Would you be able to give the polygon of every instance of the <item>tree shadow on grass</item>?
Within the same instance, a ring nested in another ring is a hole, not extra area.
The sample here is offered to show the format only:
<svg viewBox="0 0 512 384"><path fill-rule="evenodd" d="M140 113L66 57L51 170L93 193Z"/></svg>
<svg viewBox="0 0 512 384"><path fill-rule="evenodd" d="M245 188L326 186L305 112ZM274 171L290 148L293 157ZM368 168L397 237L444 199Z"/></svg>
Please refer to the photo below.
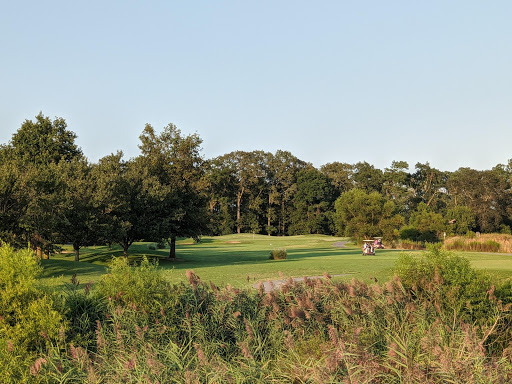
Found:
<svg viewBox="0 0 512 384"><path fill-rule="evenodd" d="M41 260L41 266L43 267L42 278L48 278L59 277L63 275L72 275L76 273L82 275L100 275L106 273L107 268L105 266L89 263L76 262L73 260L68 261L66 260L58 260L50 259L48 260Z"/></svg>
<svg viewBox="0 0 512 384"><path fill-rule="evenodd" d="M128 256L129 262L140 262L144 256L151 260L158 260L160 266L164 268L187 269L195 267L210 267L230 265L273 263L269 259L271 248L255 250L247 249L238 244L228 245L219 242L217 246L209 245L215 241L211 239L204 239L201 243L187 244L177 244L177 260L168 259L169 249L151 249L147 243L136 243L129 248ZM369 256L362 256L360 249L351 247L341 248L332 247L332 244L315 248L307 247L288 248L288 257L284 262L288 263L312 258L332 256L369 261ZM113 246L110 250L106 246L102 247L89 247L82 250L80 264L90 263L108 266L113 257L123 257L123 250L118 246ZM67 262L74 262L74 257L71 253L58 258ZM396 252L395 250L379 250L378 254L372 257L378 258L386 255L389 251Z"/></svg>

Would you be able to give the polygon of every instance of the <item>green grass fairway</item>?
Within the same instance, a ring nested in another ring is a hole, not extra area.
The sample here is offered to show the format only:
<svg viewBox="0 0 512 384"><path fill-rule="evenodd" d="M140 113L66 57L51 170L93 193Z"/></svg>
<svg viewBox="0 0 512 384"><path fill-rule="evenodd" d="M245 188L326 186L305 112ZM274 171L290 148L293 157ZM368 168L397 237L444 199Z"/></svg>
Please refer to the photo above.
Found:
<svg viewBox="0 0 512 384"><path fill-rule="evenodd" d="M377 250L376 256L363 256L360 247L350 243L348 239L317 235L282 237L271 237L260 235L243 234L214 237L204 237L200 243L195 243L188 238L177 242L177 255L178 261L172 262L167 259L169 249L150 250L150 243L137 243L130 247L129 254L130 261L140 260L145 254L148 258L157 258L167 277L174 282L186 281L185 270L193 270L204 281L211 281L218 285L229 284L235 287L249 287L261 282L289 277L317 276L322 274L341 275L334 279L350 280L354 278L369 281L371 277L376 278L381 282L391 278L394 264L400 253L413 251L389 250ZM61 286L76 273L80 283L97 282L106 271L112 256L123 256L120 247L113 247L110 251L105 247L90 247L81 250L81 262L75 263L73 253L65 253L56 256L49 260L43 260L44 278L51 278L52 285ZM512 256L501 254L462 253L469 258L475 268L488 270L492 274L502 279L512 275ZM270 250L281 248L287 249L288 256L286 260L269 260ZM333 245L342 241L347 242L346 247L342 248ZM69 252L71 248L64 247Z"/></svg>

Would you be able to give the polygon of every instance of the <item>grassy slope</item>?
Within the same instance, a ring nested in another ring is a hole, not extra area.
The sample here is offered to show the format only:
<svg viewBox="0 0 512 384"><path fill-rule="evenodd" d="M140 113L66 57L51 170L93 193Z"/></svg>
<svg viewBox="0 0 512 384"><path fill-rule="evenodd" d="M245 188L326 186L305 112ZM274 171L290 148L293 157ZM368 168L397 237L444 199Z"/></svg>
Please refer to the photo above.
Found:
<svg viewBox="0 0 512 384"><path fill-rule="evenodd" d="M323 236L270 237L260 235L243 234L215 237L205 237L198 245L189 240L178 241L177 256L180 261L173 262L167 261L168 250L150 250L147 243L136 243L130 249L130 260L138 260L144 255L158 258L160 266L165 269L168 277L175 282L186 281L185 270L192 270L205 281L211 281L217 284L230 284L236 287L251 286L261 281L281 279L283 275L287 277L296 277L322 275L325 271L332 275L346 275L338 278L348 280L353 278L367 280L371 277L376 277L380 282L391 278L394 263L401 252L412 251L378 250L376 256L362 256L360 248L350 244L345 248L337 248L332 244L346 239ZM122 256L120 248L114 248L110 251L105 247L91 247L81 250L81 263L75 263L73 253L59 255L43 262L45 278L53 278L51 283L57 286L69 280L74 273L78 273L78 278L82 283L99 281L112 256ZM512 275L512 256L503 254L463 253L471 260L474 267L488 270L502 279ZM284 248L288 251L288 259L275 261L268 259L271 249Z"/></svg>

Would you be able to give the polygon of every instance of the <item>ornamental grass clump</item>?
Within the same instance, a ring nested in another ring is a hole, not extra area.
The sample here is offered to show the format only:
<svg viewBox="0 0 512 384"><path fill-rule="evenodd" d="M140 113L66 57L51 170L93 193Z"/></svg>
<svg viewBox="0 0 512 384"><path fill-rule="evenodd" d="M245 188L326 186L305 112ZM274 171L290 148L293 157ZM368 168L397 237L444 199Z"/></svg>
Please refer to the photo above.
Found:
<svg viewBox="0 0 512 384"><path fill-rule="evenodd" d="M269 259L274 260L283 260L287 258L287 253L286 249L276 249L271 251Z"/></svg>
<svg viewBox="0 0 512 384"><path fill-rule="evenodd" d="M467 233L469 235L452 237L445 240L444 247L448 250L473 251L475 252L512 253L512 236L508 234L482 234L478 236L473 233Z"/></svg>

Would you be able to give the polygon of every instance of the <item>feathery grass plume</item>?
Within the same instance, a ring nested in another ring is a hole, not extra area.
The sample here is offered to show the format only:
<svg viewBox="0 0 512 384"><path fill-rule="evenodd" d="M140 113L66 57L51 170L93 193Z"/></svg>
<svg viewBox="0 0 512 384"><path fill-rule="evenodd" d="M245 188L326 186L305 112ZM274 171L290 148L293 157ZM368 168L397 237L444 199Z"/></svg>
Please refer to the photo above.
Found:
<svg viewBox="0 0 512 384"><path fill-rule="evenodd" d="M356 297L356 289L354 285L352 284L351 283L348 287L348 293L350 297Z"/></svg>
<svg viewBox="0 0 512 384"><path fill-rule="evenodd" d="M42 366L47 363L47 360L43 358L37 358L33 365L30 368L30 372L33 376L37 376Z"/></svg>
<svg viewBox="0 0 512 384"><path fill-rule="evenodd" d="M125 369L130 371L135 369L136 365L136 360L134 356L132 354L132 356L129 360L125 362L124 366L124 370Z"/></svg>
<svg viewBox="0 0 512 384"><path fill-rule="evenodd" d="M193 345L196 351L198 360L200 365L206 365L207 363L207 359L204 352L203 351L197 343L194 343Z"/></svg>
<svg viewBox="0 0 512 384"><path fill-rule="evenodd" d="M186 276L188 280L190 285L192 286L194 290L197 290L197 287L200 281L199 277L195 274L193 270L187 270L186 272Z"/></svg>
<svg viewBox="0 0 512 384"><path fill-rule="evenodd" d="M243 355L246 359L253 360L254 358L247 343L245 342L241 342L239 345L239 347Z"/></svg>
<svg viewBox="0 0 512 384"><path fill-rule="evenodd" d="M294 339L292 334L287 330L285 330L284 333L284 342L285 346L289 349L292 349L294 346Z"/></svg>
<svg viewBox="0 0 512 384"><path fill-rule="evenodd" d="M199 378L199 376L195 371L187 370L186 370L184 374L185 384L196 384L201 382Z"/></svg>
<svg viewBox="0 0 512 384"><path fill-rule="evenodd" d="M244 322L246 331L250 339L254 337L254 333L253 328L249 322L247 318L244 318Z"/></svg>
<svg viewBox="0 0 512 384"><path fill-rule="evenodd" d="M331 325L327 325L329 338L330 339L332 344L337 345L338 343L338 333L336 329Z"/></svg>

